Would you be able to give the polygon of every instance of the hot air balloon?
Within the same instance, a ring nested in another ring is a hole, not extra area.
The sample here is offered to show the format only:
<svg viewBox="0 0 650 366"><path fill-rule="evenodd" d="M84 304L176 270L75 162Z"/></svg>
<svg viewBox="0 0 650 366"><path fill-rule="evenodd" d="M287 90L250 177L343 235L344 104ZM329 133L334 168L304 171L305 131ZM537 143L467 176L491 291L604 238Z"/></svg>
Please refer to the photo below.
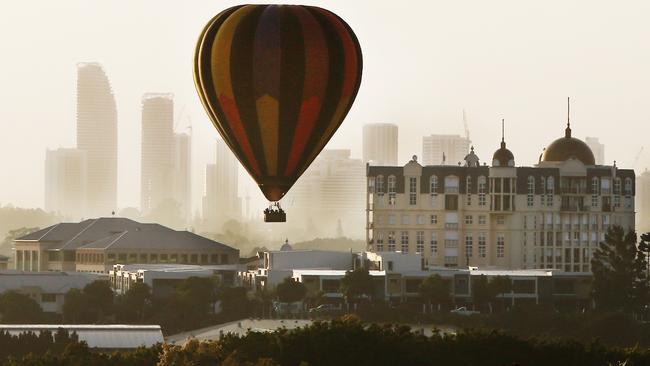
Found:
<svg viewBox="0 0 650 366"><path fill-rule="evenodd" d="M293 5L243 5L229 8L216 15L206 26L200 36L195 50L194 77L199 96L212 122L230 148L257 183L265 196L271 203L265 214L265 222L285 222L286 216L278 202L287 192L324 147L341 124L352 105L360 85L362 70L362 54L357 38L350 27L336 14L318 7Z"/></svg>

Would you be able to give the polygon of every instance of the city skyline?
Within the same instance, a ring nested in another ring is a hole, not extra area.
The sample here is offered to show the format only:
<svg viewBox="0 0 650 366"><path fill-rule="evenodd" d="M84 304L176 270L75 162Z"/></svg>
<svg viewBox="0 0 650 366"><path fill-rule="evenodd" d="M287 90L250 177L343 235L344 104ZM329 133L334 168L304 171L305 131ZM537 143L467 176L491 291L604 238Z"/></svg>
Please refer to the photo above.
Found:
<svg viewBox="0 0 650 366"><path fill-rule="evenodd" d="M553 137L551 126L562 126L565 112L564 97L573 96L574 123L586 134L599 137L619 165L641 170L650 163L648 154L642 154L635 165L635 156L643 144L643 133L627 134L630 129L644 129L649 117L643 105L647 93L643 87L650 79L650 72L644 67L650 59L638 40L648 27L642 17L649 4L637 1L619 9L552 2L542 5L509 3L473 4L466 13L463 4L427 5L436 9L432 22L409 21L403 10L381 2L367 9L336 2L327 5L347 19L357 30L366 57L375 61L367 64L358 100L328 148L350 148L353 156L361 156L361 125L376 122L396 123L400 128L398 164L422 153L418 141L423 134L462 134L461 110L467 109L473 143L477 151L488 151L495 136L499 136L499 118L506 118L509 145L519 152L518 161L525 165L536 162L545 141ZM0 95L7 102L0 114L1 127L16 134L0 140L0 153L6 157L21 147L20 159L2 158L7 169L26 178L19 184L6 180L0 193L0 203L26 207L43 206L43 170L26 168L43 164L46 149L75 146L74 136L69 135L75 123L74 114L75 63L85 59L101 62L112 83L118 111L118 208L140 206L139 175L140 161L129 157L139 156L140 130L139 118L140 96L149 90L174 92L181 122L191 118L194 135L192 154L192 204L199 209L202 189L201 173L211 160L211 144L217 136L197 100L191 78L191 55L198 29L213 13L229 4L200 4L191 9L179 9L172 3L157 3L156 17L147 17L151 4L106 3L96 8L72 0L54 8L44 3L44 13L59 15L38 21L46 26L52 19L70 16L70 21L44 34L66 52L53 52L48 70L38 67L25 45L43 34L40 29L30 30L15 22L32 14L27 6L17 5L12 16L0 22L6 34L19 30L27 37L19 42L9 39L7 52L26 55L19 63L7 59ZM386 31L379 26L394 18L404 28L403 32ZM382 52L387 41L397 48L389 56ZM26 108L25 100L40 102L40 108ZM539 144L528 142L527 134L539 136ZM389 89L415 91L407 93L385 93ZM29 83L18 82L30 69ZM398 62L407 63L407 68L394 69ZM110 27L119 18L123 28ZM140 60L135 65L125 54ZM37 79L41 88L30 87ZM599 88L592 88L597 75ZM404 62L403 54L414 55ZM556 24L552 30L541 25ZM577 17L586 11L591 17ZM113 39L125 40L117 45ZM432 28L419 28L426 23Z"/></svg>

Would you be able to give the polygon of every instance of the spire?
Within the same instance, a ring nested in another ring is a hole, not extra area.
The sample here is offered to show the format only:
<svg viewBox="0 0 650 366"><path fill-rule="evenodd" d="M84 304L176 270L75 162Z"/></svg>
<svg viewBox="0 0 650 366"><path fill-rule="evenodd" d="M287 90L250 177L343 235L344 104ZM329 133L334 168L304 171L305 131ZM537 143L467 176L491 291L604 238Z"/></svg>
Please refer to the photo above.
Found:
<svg viewBox="0 0 650 366"><path fill-rule="evenodd" d="M504 138L504 119L502 119L502 136L501 147L502 149L506 148L506 144Z"/></svg>
<svg viewBox="0 0 650 366"><path fill-rule="evenodd" d="M570 138L571 137L570 118L570 97L567 97L567 127L565 130L565 136L566 138Z"/></svg>

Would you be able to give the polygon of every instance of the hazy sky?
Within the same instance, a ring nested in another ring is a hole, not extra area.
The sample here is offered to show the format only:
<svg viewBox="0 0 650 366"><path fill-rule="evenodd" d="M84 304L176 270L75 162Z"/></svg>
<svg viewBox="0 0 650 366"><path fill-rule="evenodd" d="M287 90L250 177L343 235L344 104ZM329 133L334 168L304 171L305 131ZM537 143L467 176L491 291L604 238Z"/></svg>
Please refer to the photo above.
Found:
<svg viewBox="0 0 650 366"><path fill-rule="evenodd" d="M517 165L533 165L545 144L562 135L566 118L566 96L572 96L572 124L574 137L597 136L606 144L606 163L617 160L619 166L630 168L641 146L648 145L635 168L650 166L650 42L650 1L358 1L304 1L333 10L349 23L360 40L364 57L363 79L357 102L328 147L351 148L354 156L361 155L361 125L372 122L391 122L399 125L400 160L404 162L413 154L421 155L421 135L435 133L463 133L461 110L466 108L473 142L480 158L488 163L500 140L500 118L506 118L506 142L514 153ZM115 1L2 1L0 14L0 203L39 208L43 204L45 148L74 147L76 143L75 100L76 62L93 61L102 63L113 87L118 107L119 159L118 198L120 207L139 205L141 95L146 92L174 92L180 133L190 117L193 128L193 196L196 209L203 190L204 165L213 160L213 142L217 135L200 105L192 80L192 59L196 38L208 19L235 1Z"/></svg>

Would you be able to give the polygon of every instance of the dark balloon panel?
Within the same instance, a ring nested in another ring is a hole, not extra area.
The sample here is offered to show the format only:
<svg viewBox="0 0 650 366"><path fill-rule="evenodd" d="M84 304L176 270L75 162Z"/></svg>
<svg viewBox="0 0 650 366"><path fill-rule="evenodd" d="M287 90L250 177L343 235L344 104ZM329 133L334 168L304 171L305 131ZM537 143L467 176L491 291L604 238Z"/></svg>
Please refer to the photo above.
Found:
<svg viewBox="0 0 650 366"><path fill-rule="evenodd" d="M362 64L361 50L355 35L347 24L332 12L318 7L290 5L245 5L227 9L212 19L201 34L196 48L194 73L198 93L214 125L271 202L280 200L324 147L340 125L351 107L361 82Z"/></svg>

